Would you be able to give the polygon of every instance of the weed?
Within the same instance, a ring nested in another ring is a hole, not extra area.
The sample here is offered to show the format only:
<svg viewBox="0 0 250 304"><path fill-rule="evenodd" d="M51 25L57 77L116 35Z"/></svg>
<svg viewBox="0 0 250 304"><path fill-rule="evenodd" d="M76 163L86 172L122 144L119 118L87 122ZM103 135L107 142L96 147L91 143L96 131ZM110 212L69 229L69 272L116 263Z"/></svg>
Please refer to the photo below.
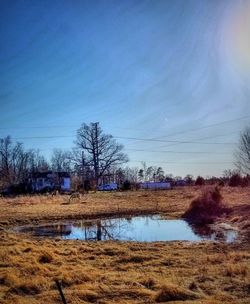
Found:
<svg viewBox="0 0 250 304"><path fill-rule="evenodd" d="M159 302L178 301L193 300L198 298L198 296L194 293L174 285L170 284L160 287L162 288L156 293L155 300L157 303Z"/></svg>

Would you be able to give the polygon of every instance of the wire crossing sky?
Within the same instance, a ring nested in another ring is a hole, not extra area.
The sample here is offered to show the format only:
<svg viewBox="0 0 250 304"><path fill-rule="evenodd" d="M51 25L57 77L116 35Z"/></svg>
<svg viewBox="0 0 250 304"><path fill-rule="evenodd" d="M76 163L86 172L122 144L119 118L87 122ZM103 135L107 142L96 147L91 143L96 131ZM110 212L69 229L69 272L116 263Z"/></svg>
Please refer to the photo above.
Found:
<svg viewBox="0 0 250 304"><path fill-rule="evenodd" d="M39 149L49 158L54 148L71 149L74 145L74 135L82 123L99 122L104 131L113 135L127 148L131 166L140 166L140 161L148 161L148 165L162 166L166 172L184 176L188 173L196 175L221 175L224 169L233 168L233 154L236 148L240 132L250 121L250 0L208 0L198 1L194 0L86 1L80 0L74 1L0 0L0 137L10 135L24 143L25 147Z"/></svg>

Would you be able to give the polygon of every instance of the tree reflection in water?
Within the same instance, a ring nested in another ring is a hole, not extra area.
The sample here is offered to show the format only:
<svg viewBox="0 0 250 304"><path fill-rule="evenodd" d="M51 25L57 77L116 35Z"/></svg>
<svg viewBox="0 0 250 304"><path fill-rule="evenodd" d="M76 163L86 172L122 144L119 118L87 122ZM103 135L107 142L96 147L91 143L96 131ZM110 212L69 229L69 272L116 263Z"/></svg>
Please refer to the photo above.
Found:
<svg viewBox="0 0 250 304"><path fill-rule="evenodd" d="M238 234L234 231L219 229L215 226L209 225L191 225L183 220L168 220L158 215L152 216L132 217L128 216L124 218L89 220L78 221L70 223L61 223L52 225L48 225L18 228L18 231L28 232L35 236L52 237L60 237L63 239L77 239L87 241L125 240L144 241L148 242L157 241L167 241L180 240L193 241L208 240L230 242L234 241Z"/></svg>
<svg viewBox="0 0 250 304"><path fill-rule="evenodd" d="M74 226L80 228L83 232L84 230L84 237L80 239L83 239L87 241L90 240L100 241L103 240L118 240L122 238L123 234L123 232L127 231L129 229L129 225L121 219L107 219L105 220L100 220L89 222L82 221L79 223L74 224Z"/></svg>

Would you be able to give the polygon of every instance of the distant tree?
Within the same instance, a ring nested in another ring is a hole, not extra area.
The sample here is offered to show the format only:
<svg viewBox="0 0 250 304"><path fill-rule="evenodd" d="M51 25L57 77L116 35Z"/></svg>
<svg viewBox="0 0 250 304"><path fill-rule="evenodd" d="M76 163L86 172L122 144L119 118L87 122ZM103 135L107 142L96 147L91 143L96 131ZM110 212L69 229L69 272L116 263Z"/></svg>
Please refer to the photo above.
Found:
<svg viewBox="0 0 250 304"><path fill-rule="evenodd" d="M120 168L118 168L115 173L116 179L116 183L120 185L124 183L122 182L124 182L126 177L125 174L124 169Z"/></svg>
<svg viewBox="0 0 250 304"><path fill-rule="evenodd" d="M17 142L15 144L11 139L9 135L7 137L0 139L0 186L3 187L24 183L31 174L38 171L38 169L43 169L48 168L48 164L45 160L39 153L39 151L29 150L25 150L22 144Z"/></svg>
<svg viewBox="0 0 250 304"><path fill-rule="evenodd" d="M142 169L141 168L138 172L138 176L140 181L142 182L144 178L144 170Z"/></svg>
<svg viewBox="0 0 250 304"><path fill-rule="evenodd" d="M231 169L227 169L223 171L223 175L222 173L224 179L228 179L233 175L233 171Z"/></svg>
<svg viewBox="0 0 250 304"><path fill-rule="evenodd" d="M52 170L58 172L71 172L71 153L60 149L54 149L51 159L51 162Z"/></svg>
<svg viewBox="0 0 250 304"><path fill-rule="evenodd" d="M45 172L49 170L50 168L50 166L46 159L45 159L43 155L41 155L39 150L29 150L29 170L31 173L32 174L36 172Z"/></svg>
<svg viewBox="0 0 250 304"><path fill-rule="evenodd" d="M188 174L184 177L184 181L185 181L187 185L192 185L194 183L193 176L194 175Z"/></svg>
<svg viewBox="0 0 250 304"><path fill-rule="evenodd" d="M127 167L124 169L125 179L131 182L132 183L137 183L138 181L138 175L139 171L138 167Z"/></svg>
<svg viewBox="0 0 250 304"><path fill-rule="evenodd" d="M235 173L237 174L234 174L230 177L229 182L229 186L234 187L240 186L242 183L242 179L240 175L241 174Z"/></svg>
<svg viewBox="0 0 250 304"><path fill-rule="evenodd" d="M250 174L250 124L249 126L245 128L245 130L241 133L240 138L240 140L238 148L235 154L236 161L235 164L242 174Z"/></svg>
<svg viewBox="0 0 250 304"><path fill-rule="evenodd" d="M174 174L167 174L165 177L165 181L168 182L172 183L176 180L175 179L173 175Z"/></svg>
<svg viewBox="0 0 250 304"><path fill-rule="evenodd" d="M98 123L94 123L86 124L84 122L77 132L77 137L76 144L79 149L84 152L85 156L84 164L92 168L93 168L95 180L97 185L99 184L99 179L113 166L118 166L128 161L128 157L123 151L123 145L117 143L113 136L108 134L105 134Z"/></svg>
<svg viewBox="0 0 250 304"><path fill-rule="evenodd" d="M90 180L86 179L87 180L84 180L83 186L85 191L87 192L91 190L91 185Z"/></svg>
<svg viewBox="0 0 250 304"><path fill-rule="evenodd" d="M152 181L154 178L154 168L155 167L152 166L148 167L145 174L146 176L146 180L148 181Z"/></svg>
<svg viewBox="0 0 250 304"><path fill-rule="evenodd" d="M204 185L205 183L205 181L203 177L199 176L198 176L195 182L195 185Z"/></svg>
<svg viewBox="0 0 250 304"><path fill-rule="evenodd" d="M158 167L156 171L156 180L160 182L163 182L165 177L164 174L165 176L164 169L163 171L162 167Z"/></svg>
<svg viewBox="0 0 250 304"><path fill-rule="evenodd" d="M131 182L127 180L126 179L122 185L122 190L125 191L131 190Z"/></svg>
<svg viewBox="0 0 250 304"><path fill-rule="evenodd" d="M244 187L250 186L250 175L245 175L247 176L242 177L241 186Z"/></svg>
<svg viewBox="0 0 250 304"><path fill-rule="evenodd" d="M180 176L175 176L174 179L175 181L182 180L182 177Z"/></svg>
<svg viewBox="0 0 250 304"><path fill-rule="evenodd" d="M236 174L240 174L240 171L237 169L226 169L228 170L224 170L223 173L223 178L227 180L231 178L232 176Z"/></svg>
<svg viewBox="0 0 250 304"><path fill-rule="evenodd" d="M131 167L130 170L130 179L132 183L137 183L138 181L138 171L139 171L138 167Z"/></svg>
<svg viewBox="0 0 250 304"><path fill-rule="evenodd" d="M220 179L214 176L211 176L211 178L210 176L208 180L207 178L207 182L211 185L218 184L220 181Z"/></svg>

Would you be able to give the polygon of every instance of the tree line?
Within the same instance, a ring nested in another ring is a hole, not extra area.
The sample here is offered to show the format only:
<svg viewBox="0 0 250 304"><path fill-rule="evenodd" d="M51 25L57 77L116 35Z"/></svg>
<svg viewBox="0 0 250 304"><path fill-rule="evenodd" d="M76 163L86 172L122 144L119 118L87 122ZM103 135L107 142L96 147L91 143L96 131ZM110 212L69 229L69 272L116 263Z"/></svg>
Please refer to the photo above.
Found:
<svg viewBox="0 0 250 304"><path fill-rule="evenodd" d="M149 166L143 161L140 167L129 167L124 165L128 162L128 157L124 151L124 146L119 143L109 134L105 134L98 123L93 123L87 124L83 123L77 131L74 149L70 151L65 151L61 149L54 149L49 163L45 158L38 150L30 149L26 150L22 143L12 141L10 136L0 139L0 188L23 183L36 172L45 172L49 170L56 172L66 172L70 173L74 183L79 184L88 183L89 187L91 181L93 187L102 183L116 182L120 185L126 183L134 184L147 181L161 182L165 181L178 185L178 181L188 185L201 185L207 183L220 182L228 183L231 185L247 185L249 180L250 170L250 125L241 133L239 144L235 153L235 162L236 170L226 170L222 178L211 177L206 179L199 177L195 180L192 175L189 174L183 178L179 176L175 177L171 174L166 174L161 166Z"/></svg>

